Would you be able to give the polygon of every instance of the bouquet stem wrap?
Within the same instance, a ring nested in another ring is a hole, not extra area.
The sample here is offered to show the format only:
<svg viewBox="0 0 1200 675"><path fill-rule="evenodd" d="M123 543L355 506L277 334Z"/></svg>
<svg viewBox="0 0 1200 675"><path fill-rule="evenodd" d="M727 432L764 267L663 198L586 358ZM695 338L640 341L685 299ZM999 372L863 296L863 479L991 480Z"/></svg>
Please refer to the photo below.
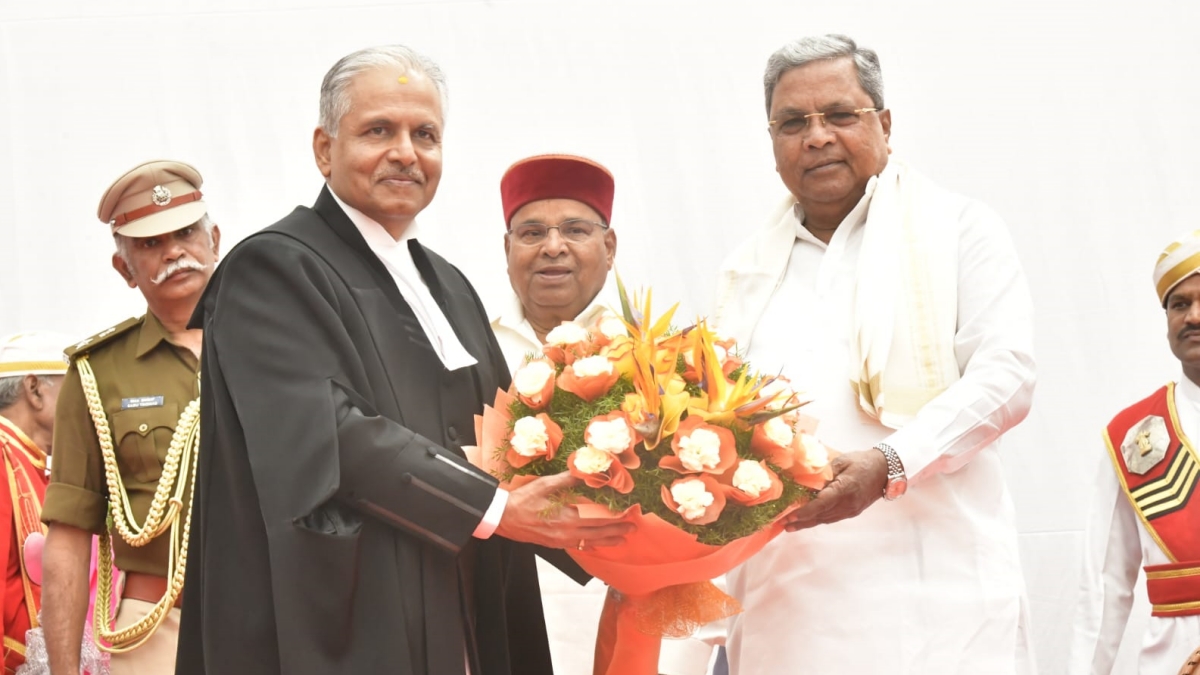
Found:
<svg viewBox="0 0 1200 675"><path fill-rule="evenodd" d="M687 637L702 625L739 613L741 608L737 601L715 587L710 580L725 573L757 552L783 530L782 520L797 504L780 515L772 524L756 533L721 546L701 544L691 535L652 514L643 514L636 504L621 515L638 528L619 546L567 552L588 572L611 586L598 634L594 675L654 675L658 673L658 655L662 637ZM575 506L583 518L614 515L606 508L590 502L579 502Z"/></svg>
<svg viewBox="0 0 1200 675"><path fill-rule="evenodd" d="M594 675L649 675L657 673L662 638L684 638L690 636L703 625L741 613L740 603L708 581L669 586L645 595L624 595L610 588L601 618L594 660Z"/></svg>

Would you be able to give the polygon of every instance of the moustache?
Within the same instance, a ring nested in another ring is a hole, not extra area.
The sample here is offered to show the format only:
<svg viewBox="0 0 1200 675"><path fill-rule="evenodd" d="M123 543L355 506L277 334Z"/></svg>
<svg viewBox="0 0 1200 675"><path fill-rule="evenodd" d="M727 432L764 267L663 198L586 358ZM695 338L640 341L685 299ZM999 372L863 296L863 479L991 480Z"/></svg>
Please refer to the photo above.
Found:
<svg viewBox="0 0 1200 675"><path fill-rule="evenodd" d="M424 183L425 179L424 173L419 170L411 167L407 169L386 171L376 176L376 180L379 181L396 178L402 178Z"/></svg>
<svg viewBox="0 0 1200 675"><path fill-rule="evenodd" d="M161 284L170 277L182 271L205 271L208 267L189 257L183 257L172 262L155 277L150 282L155 285Z"/></svg>

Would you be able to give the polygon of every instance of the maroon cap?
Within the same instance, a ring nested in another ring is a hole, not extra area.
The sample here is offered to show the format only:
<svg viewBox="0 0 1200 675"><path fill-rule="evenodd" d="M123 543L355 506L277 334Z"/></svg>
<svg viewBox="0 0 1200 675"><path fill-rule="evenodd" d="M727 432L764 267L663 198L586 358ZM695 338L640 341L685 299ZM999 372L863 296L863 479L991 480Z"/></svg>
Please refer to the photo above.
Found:
<svg viewBox="0 0 1200 675"><path fill-rule="evenodd" d="M608 170L597 162L580 156L557 154L549 154L530 157L516 162L505 172L500 185L507 229L513 216L523 206L534 201L559 198L576 200L588 205L601 215L605 223L610 222L614 190L614 178Z"/></svg>

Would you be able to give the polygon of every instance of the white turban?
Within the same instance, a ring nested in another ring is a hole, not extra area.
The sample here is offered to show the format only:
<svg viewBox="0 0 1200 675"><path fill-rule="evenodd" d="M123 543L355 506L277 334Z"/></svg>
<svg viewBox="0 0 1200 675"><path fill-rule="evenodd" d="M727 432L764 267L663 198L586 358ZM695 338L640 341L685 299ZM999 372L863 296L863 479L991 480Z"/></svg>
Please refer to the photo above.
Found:
<svg viewBox="0 0 1200 675"><path fill-rule="evenodd" d="M44 331L36 331L9 336L0 340L0 378L30 375L62 375L66 373L68 364L63 354L64 347L72 344L70 339L55 333Z"/></svg>
<svg viewBox="0 0 1200 675"><path fill-rule="evenodd" d="M1154 282L1160 303L1165 306L1167 297L1172 289L1192 275L1200 271L1200 230L1194 230L1178 238L1167 246L1159 257L1154 270Z"/></svg>

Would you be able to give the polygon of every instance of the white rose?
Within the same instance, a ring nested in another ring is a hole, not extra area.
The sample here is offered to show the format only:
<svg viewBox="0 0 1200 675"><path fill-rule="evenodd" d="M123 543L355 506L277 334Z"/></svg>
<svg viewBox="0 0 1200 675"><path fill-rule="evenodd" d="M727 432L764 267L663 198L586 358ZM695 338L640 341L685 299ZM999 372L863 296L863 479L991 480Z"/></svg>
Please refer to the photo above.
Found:
<svg viewBox="0 0 1200 675"><path fill-rule="evenodd" d="M627 335L627 328L621 319L614 314L608 313L603 316L598 323L597 330L611 340L617 337Z"/></svg>
<svg viewBox="0 0 1200 675"><path fill-rule="evenodd" d="M696 520L703 516L706 510L714 501L714 497L707 489L704 483L699 480L691 480L677 483L670 488L671 496L678 506L678 512L687 520Z"/></svg>
<svg viewBox="0 0 1200 675"><path fill-rule="evenodd" d="M771 485L770 476L760 463L752 460L741 460L732 479L733 486L753 497L757 498L764 492L770 489Z"/></svg>
<svg viewBox="0 0 1200 675"><path fill-rule="evenodd" d="M812 435L805 433L800 433L800 445L804 455L804 462L807 467L814 469L825 466L829 463L829 456L827 448L818 440Z"/></svg>
<svg viewBox="0 0 1200 675"><path fill-rule="evenodd" d="M795 434L794 430L790 424L781 417L774 417L763 424L763 431L767 438L778 445L786 448L791 445Z"/></svg>
<svg viewBox="0 0 1200 675"><path fill-rule="evenodd" d="M546 343L552 345L557 345L561 346L570 345L586 341L589 337L588 331L583 327L578 324L571 322L564 322L551 330L546 337Z"/></svg>
<svg viewBox="0 0 1200 675"><path fill-rule="evenodd" d="M720 438L717 433L706 429L698 428L680 440L679 459L683 466L692 471L701 471L714 468L720 461Z"/></svg>
<svg viewBox="0 0 1200 675"><path fill-rule="evenodd" d="M576 377L583 378L612 374L613 370L612 363L604 356L597 355L576 360L573 364L572 367Z"/></svg>
<svg viewBox="0 0 1200 675"><path fill-rule="evenodd" d="M613 459L612 455L603 451L587 446L578 449L574 454L574 464L577 470L586 474L594 474L604 472L611 466Z"/></svg>
<svg viewBox="0 0 1200 675"><path fill-rule="evenodd" d="M528 398L532 398L540 394L548 379L552 378L555 373L554 366L543 360L535 360L527 363L517 370L513 379L515 387L519 394Z"/></svg>
<svg viewBox="0 0 1200 675"><path fill-rule="evenodd" d="M626 450L633 440L630 430L624 418L618 418L611 420L592 421L588 426L585 435L585 440L588 445L596 449L613 454L618 454Z"/></svg>
<svg viewBox="0 0 1200 675"><path fill-rule="evenodd" d="M549 436L544 421L536 417L527 416L515 421L513 429L513 435L510 443L513 449L520 455L526 457L531 457L546 452Z"/></svg>

